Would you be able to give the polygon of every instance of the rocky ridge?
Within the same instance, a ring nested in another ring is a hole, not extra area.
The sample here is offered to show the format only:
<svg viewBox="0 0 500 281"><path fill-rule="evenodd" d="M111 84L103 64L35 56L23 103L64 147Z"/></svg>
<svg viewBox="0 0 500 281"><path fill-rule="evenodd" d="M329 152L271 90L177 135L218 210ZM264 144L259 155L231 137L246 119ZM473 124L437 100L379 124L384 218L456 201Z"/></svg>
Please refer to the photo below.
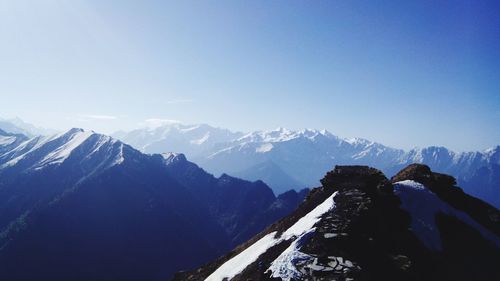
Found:
<svg viewBox="0 0 500 281"><path fill-rule="evenodd" d="M229 280L492 280L500 278L500 270L495 266L500 257L499 211L490 205L468 195L455 185L455 179L449 176L432 172L426 165L409 165L390 180L378 170L364 166L338 166L321 180L322 187L312 190L306 200L295 212L274 224L227 255L192 272L178 273L173 280L222 280L224 276ZM298 235L289 237L284 235L331 197L334 202L330 209L320 215L314 225ZM275 240L265 250L246 262L240 272L223 271L225 265L233 263L242 255L251 256L248 252L271 236ZM420 201L420 196L404 197L409 186L414 194L432 195L435 201ZM425 237L438 237L440 248L434 248L424 241ZM425 228L417 223L421 220L429 219L435 224L435 228ZM438 209L428 217L419 217L419 210ZM407 206L416 206L416 210Z"/></svg>

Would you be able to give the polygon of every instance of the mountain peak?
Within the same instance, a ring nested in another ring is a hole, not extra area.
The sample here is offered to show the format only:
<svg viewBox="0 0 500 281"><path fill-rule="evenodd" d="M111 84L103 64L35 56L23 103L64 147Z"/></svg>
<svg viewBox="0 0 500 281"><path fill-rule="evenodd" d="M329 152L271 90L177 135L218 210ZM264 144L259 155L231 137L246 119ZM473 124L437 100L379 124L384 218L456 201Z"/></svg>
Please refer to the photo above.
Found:
<svg viewBox="0 0 500 281"><path fill-rule="evenodd" d="M76 128L72 128L67 131L67 133L73 134L85 132L85 131L87 131L82 128L78 128L74 127ZM92 130L88 130L88 131L93 132Z"/></svg>
<svg viewBox="0 0 500 281"><path fill-rule="evenodd" d="M99 164L94 169L103 165L112 166L124 162L124 144L108 136L96 133L90 130L86 130L79 128L73 128L66 131L51 136L41 137L40 136L28 139L0 155L0 168L13 167L17 166L18 168L40 170L55 165L60 165L64 163L69 159L75 159L69 162L78 161L81 163L84 161L93 161L94 157L100 158Z"/></svg>

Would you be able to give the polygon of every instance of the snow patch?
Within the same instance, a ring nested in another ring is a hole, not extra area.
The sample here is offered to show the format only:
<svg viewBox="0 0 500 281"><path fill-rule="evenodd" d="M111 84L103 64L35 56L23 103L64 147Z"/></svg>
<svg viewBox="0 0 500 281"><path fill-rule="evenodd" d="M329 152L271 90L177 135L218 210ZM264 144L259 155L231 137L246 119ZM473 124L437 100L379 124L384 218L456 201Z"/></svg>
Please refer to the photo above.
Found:
<svg viewBox="0 0 500 281"><path fill-rule="evenodd" d="M402 185L406 188L410 189L419 190L423 191L426 190L425 186L418 182L411 180L406 180L398 182L397 181L396 185ZM429 192L431 191L429 190L428 190Z"/></svg>
<svg viewBox="0 0 500 281"><path fill-rule="evenodd" d="M166 153L162 153L161 156L163 157L164 161L164 162L167 166L172 164L185 159L185 157L182 153L168 152Z"/></svg>
<svg viewBox="0 0 500 281"><path fill-rule="evenodd" d="M210 136L210 132L206 132L202 138L195 140L191 140L190 143L193 144L200 145L204 143L208 140Z"/></svg>
<svg viewBox="0 0 500 281"><path fill-rule="evenodd" d="M271 143L266 143L264 144L263 144L257 148L256 149L255 151L258 153L265 153L271 151L273 147L273 144Z"/></svg>
<svg viewBox="0 0 500 281"><path fill-rule="evenodd" d="M124 151L124 145L122 142L120 145L120 150L118 154L110 166L113 166L118 165L123 163L125 159L124 156L123 149ZM113 142L116 142L116 140L113 140Z"/></svg>
<svg viewBox="0 0 500 281"><path fill-rule="evenodd" d="M0 136L0 146L3 146L12 144L16 139L16 137L12 136Z"/></svg>
<svg viewBox="0 0 500 281"><path fill-rule="evenodd" d="M416 235L428 248L439 252L442 248L439 229L438 229L435 218L437 213L441 213L455 217L477 230L486 239L491 241L500 247L500 238L478 223L467 214L454 208L444 201L440 199L437 195L420 183L410 180L407 180L394 183L394 188L395 194L402 200L402 208L410 212L412 218L411 227Z"/></svg>
<svg viewBox="0 0 500 281"><path fill-rule="evenodd" d="M271 278L280 278L284 281L299 280L302 275L302 273L296 268L296 264L309 261L313 258L310 255L300 252L300 248L303 246L304 240L308 239L313 232L314 234L315 229L311 229L292 242L290 246L277 257L271 264L269 268L266 272L271 271Z"/></svg>
<svg viewBox="0 0 500 281"><path fill-rule="evenodd" d="M230 280L238 274L240 273L252 263L256 261L260 255L264 254L270 248L286 240L293 238L299 238L291 244L293 244L307 233L314 232L314 226L320 219L323 214L335 207L334 198L338 192L335 192L323 202L299 220L282 234L279 238L275 237L277 232L273 232L268 234L234 257L227 261L223 264L209 276L204 281L218 281L227 279ZM283 257L283 261L287 261L287 257Z"/></svg>
<svg viewBox="0 0 500 281"><path fill-rule="evenodd" d="M308 231L320 220L322 215L330 210L335 206L334 198L338 192L335 192L328 198L314 209L306 215L300 219L293 225L283 233L281 237L287 239L294 237L297 237Z"/></svg>
<svg viewBox="0 0 500 281"><path fill-rule="evenodd" d="M226 278L229 280L235 276L240 273L249 265L256 260L257 260L260 255L264 253L270 248L278 243L279 240L275 239L276 231L268 234L237 255L226 262L221 266L218 269L205 279L205 281L218 281L223 280Z"/></svg>

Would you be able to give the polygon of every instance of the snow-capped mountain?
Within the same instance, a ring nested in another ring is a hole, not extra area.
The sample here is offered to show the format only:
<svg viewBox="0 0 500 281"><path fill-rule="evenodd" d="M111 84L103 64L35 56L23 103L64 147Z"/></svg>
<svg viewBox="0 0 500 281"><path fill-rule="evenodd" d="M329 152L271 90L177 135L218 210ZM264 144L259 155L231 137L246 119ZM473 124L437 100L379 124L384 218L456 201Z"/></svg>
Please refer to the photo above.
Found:
<svg viewBox="0 0 500 281"><path fill-rule="evenodd" d="M350 163L354 161L360 163L373 164L375 156L379 163L400 157L404 152L362 139L342 139L325 130L309 130L293 131L281 128L275 130L251 132L246 134L236 133L206 125L183 125L179 123L171 123L159 127L139 129L128 133L123 132L115 134L116 137L137 148L150 153L160 153L165 151L166 147L170 150L184 153L191 159L209 171L215 174L227 173L242 176L246 179L252 180L259 179L265 180L274 190L278 194L290 189L317 185L317 180L336 163ZM264 167L281 171L278 173L272 173Z"/></svg>
<svg viewBox="0 0 500 281"><path fill-rule="evenodd" d="M97 134L91 131L85 131L81 129L72 129L68 131L50 136L38 136L27 140L10 150L4 153L0 157L0 168L8 173L12 169L22 169L23 174L33 170L42 170L51 166L60 165L64 163L71 163L72 158L80 156L81 158L78 164L81 167L91 167L96 171L116 165L120 164L124 160L123 156L124 144L108 136ZM93 160L98 154L100 163L94 167L95 162L87 164L87 161Z"/></svg>
<svg viewBox="0 0 500 281"><path fill-rule="evenodd" d="M0 129L4 131L9 133L20 134L30 137L42 135L49 135L57 133L55 130L37 127L31 124L25 122L19 118L5 119L0 118Z"/></svg>
<svg viewBox="0 0 500 281"><path fill-rule="evenodd" d="M498 207L500 206L500 146L488 149L482 152L469 152L457 153L449 150L443 147L431 147L420 149L415 149L408 152L401 158L397 164L387 170L390 174L406 165L413 163L422 163L427 165L436 171L452 175L457 178L459 185L463 187L466 192L484 200Z"/></svg>
<svg viewBox="0 0 500 281"><path fill-rule="evenodd" d="M197 266L228 251L295 209L308 192L289 192L277 198L264 182L250 182L225 175L217 178L190 162L181 154L147 155L112 137L80 129L73 129L50 136L29 137L0 131L0 280L166 280L176 271Z"/></svg>
<svg viewBox="0 0 500 281"><path fill-rule="evenodd" d="M482 152L468 152L458 153L451 151L444 147L430 147L419 149L413 149L403 155L399 161L403 166L409 163L424 163L432 167L437 171L441 171L458 176L459 181L469 179L478 168L491 164L500 165L500 145L486 150Z"/></svg>
<svg viewBox="0 0 500 281"><path fill-rule="evenodd" d="M186 154L188 158L192 159L198 156L209 154L214 150L216 145L220 143L225 143L241 136L241 133L228 131L230 130L215 128L205 124L193 125L187 125L176 122L169 122L127 132L118 132L112 135L146 153L162 153L167 151L174 151Z"/></svg>
<svg viewBox="0 0 500 281"><path fill-rule="evenodd" d="M402 168L412 163L422 163L430 166L433 170L453 175L468 192L500 207L500 183L498 173L492 173L500 168L500 146L481 152L471 152L457 153L442 147L417 148L407 151L393 148L367 140L357 138L347 139L338 137L325 130L316 130L308 129L296 131L280 128L275 130L251 132L244 134L231 132L227 130L214 128L207 125L185 125L174 123L150 129L142 129L127 133L120 133L117 137L134 146L147 152L161 153L167 150L182 152L205 169L215 174L229 173L250 180L262 179L271 186L277 195L291 188L313 187L319 184L318 179L335 165L367 165L375 167L387 174L392 175ZM487 180L478 181L483 174L488 174Z"/></svg>
<svg viewBox="0 0 500 281"><path fill-rule="evenodd" d="M178 273L174 279L186 281L195 280L218 281L265 280L424 280L497 280L500 276L500 270L497 265L500 257L500 212L495 208L465 193L455 185L455 179L449 176L432 172L428 166L413 164L404 169L389 181L380 171L366 166L338 166L322 179L322 187L312 190L306 201L294 212L240 246L230 253L196 270Z"/></svg>
<svg viewBox="0 0 500 281"><path fill-rule="evenodd" d="M227 148L217 151L206 158L197 160L202 166L215 173L224 171L237 174L254 169L269 160L276 165L294 180L307 186L317 186L319 178L335 164L349 164L360 163L372 165L376 162L380 165L386 166L390 160L398 157L404 152L375 143L360 139L352 140L341 139L325 130L311 130L291 131L280 128L276 130L253 132L229 143ZM278 191L287 188L270 182L269 184Z"/></svg>

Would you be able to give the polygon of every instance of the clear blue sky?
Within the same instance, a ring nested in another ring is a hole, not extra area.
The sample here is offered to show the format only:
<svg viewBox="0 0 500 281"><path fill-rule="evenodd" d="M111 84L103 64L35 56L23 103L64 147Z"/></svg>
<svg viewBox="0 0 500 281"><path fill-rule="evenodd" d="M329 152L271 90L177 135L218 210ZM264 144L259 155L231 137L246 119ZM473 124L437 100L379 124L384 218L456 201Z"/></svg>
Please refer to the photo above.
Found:
<svg viewBox="0 0 500 281"><path fill-rule="evenodd" d="M0 0L0 96L2 103L0 117L19 117L29 122L51 128L84 127L107 133L137 127L150 118L174 119L189 123L205 123L237 130L269 129L280 126L291 128L325 128L343 137L363 137L396 147L407 148L415 146L444 145L457 150L480 150L500 143L500 5L494 1L311 1L56 1Z"/></svg>

